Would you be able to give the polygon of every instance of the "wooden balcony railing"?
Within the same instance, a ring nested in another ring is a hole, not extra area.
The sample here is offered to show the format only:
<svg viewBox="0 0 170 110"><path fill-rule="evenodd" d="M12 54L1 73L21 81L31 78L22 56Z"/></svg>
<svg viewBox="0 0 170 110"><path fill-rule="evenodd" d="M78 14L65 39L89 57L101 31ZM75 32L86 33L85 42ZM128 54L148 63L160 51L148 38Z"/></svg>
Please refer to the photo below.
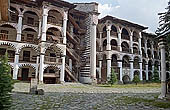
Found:
<svg viewBox="0 0 170 110"><path fill-rule="evenodd" d="M123 67L130 67L130 64L126 64L128 63L124 64L123 63Z"/></svg>
<svg viewBox="0 0 170 110"><path fill-rule="evenodd" d="M8 38L9 34L1 33L0 34L0 40L8 40Z"/></svg>
<svg viewBox="0 0 170 110"><path fill-rule="evenodd" d="M48 18L47 23L50 24L61 26L62 26L62 20L58 20L52 17L48 16Z"/></svg>
<svg viewBox="0 0 170 110"><path fill-rule="evenodd" d="M130 51L130 49L128 48L122 47L122 52L129 53Z"/></svg>
<svg viewBox="0 0 170 110"><path fill-rule="evenodd" d="M123 34L122 33L121 38L126 40L130 40L130 36L129 35L125 35Z"/></svg>
<svg viewBox="0 0 170 110"><path fill-rule="evenodd" d="M36 58L38 57L34 56L30 57L22 56L24 57L20 57L19 62L24 63L26 62L31 63L36 63Z"/></svg>
<svg viewBox="0 0 170 110"><path fill-rule="evenodd" d="M111 31L110 35L116 37L117 38L118 37L118 33L113 31Z"/></svg>
<svg viewBox="0 0 170 110"><path fill-rule="evenodd" d="M113 50L117 50L117 46L111 46L112 51Z"/></svg>
<svg viewBox="0 0 170 110"><path fill-rule="evenodd" d="M60 58L53 57L47 56L45 56L45 58L44 62L48 64L54 63L55 64L61 64L62 63L62 59Z"/></svg>
<svg viewBox="0 0 170 110"><path fill-rule="evenodd" d="M58 43L63 43L63 38L59 36L57 36L47 35L47 42L51 43L55 43L53 42Z"/></svg>

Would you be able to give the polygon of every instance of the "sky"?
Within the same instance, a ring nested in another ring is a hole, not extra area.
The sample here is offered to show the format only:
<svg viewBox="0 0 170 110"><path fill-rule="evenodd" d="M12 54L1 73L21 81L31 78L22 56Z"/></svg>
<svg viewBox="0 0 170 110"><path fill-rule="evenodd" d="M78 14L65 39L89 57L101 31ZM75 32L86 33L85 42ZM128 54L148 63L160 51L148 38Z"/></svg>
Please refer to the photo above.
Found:
<svg viewBox="0 0 170 110"><path fill-rule="evenodd" d="M64 0L73 3L78 3L85 2L89 3L90 2L97 2L99 5L99 14L100 12L99 18L101 18L107 15L110 15L119 18L139 24L143 26L149 27L148 32L152 32L154 33L157 28L159 24L159 18L158 13L167 11L164 9L167 7L168 3L169 0L82 0Z"/></svg>

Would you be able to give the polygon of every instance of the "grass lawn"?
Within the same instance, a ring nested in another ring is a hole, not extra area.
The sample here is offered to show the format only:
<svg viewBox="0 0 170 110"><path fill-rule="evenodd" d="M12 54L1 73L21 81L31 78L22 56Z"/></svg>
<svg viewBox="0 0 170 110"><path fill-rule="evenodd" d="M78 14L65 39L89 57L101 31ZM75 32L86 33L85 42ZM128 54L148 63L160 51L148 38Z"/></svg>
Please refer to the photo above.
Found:
<svg viewBox="0 0 170 110"><path fill-rule="evenodd" d="M137 84L121 84L123 85L118 84L112 85L112 86L108 84L99 84L98 87L106 87L119 88L160 88L161 86L161 84L159 83L143 83L145 84L140 83L140 84L135 85Z"/></svg>

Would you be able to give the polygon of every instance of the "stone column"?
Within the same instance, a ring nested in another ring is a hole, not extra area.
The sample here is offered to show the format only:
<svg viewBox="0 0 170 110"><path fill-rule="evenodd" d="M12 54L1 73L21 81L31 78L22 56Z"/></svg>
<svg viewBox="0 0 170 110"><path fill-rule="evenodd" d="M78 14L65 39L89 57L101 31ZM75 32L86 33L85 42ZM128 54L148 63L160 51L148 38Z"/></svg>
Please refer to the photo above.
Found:
<svg viewBox="0 0 170 110"><path fill-rule="evenodd" d="M145 40L145 46L144 50L145 48L146 58L148 58L147 49L147 40Z"/></svg>
<svg viewBox="0 0 170 110"><path fill-rule="evenodd" d="M133 80L134 76L134 71L133 64L133 60L128 61L130 62L130 74L131 82Z"/></svg>
<svg viewBox="0 0 170 110"><path fill-rule="evenodd" d="M161 81L161 68L160 63L158 66L159 78Z"/></svg>
<svg viewBox="0 0 170 110"><path fill-rule="evenodd" d="M130 52L133 53L133 32L131 32L130 37Z"/></svg>
<svg viewBox="0 0 170 110"><path fill-rule="evenodd" d="M45 56L42 52L40 55L40 64L39 77L39 83L43 83L43 79L44 67L44 58Z"/></svg>
<svg viewBox="0 0 170 110"><path fill-rule="evenodd" d="M68 12L66 12L68 11L64 12L63 25L63 43L65 46L64 45L64 50L62 58L62 63L60 77L60 82L62 83L66 81L64 81L65 75L65 64L66 50L66 35L67 23L68 18L67 20L67 18L68 14L67 16Z"/></svg>
<svg viewBox="0 0 170 110"><path fill-rule="evenodd" d="M69 68L71 71L72 73L72 59L69 59Z"/></svg>
<svg viewBox="0 0 170 110"><path fill-rule="evenodd" d="M44 5L43 10L43 16L42 29L42 34L41 41L46 41L46 37L47 25L47 20L48 14L48 10Z"/></svg>
<svg viewBox="0 0 170 110"><path fill-rule="evenodd" d="M140 80L142 81L143 80L142 71L142 62L139 62L140 68Z"/></svg>
<svg viewBox="0 0 170 110"><path fill-rule="evenodd" d="M40 56L38 55L37 54L36 66L36 71L35 76L36 80L38 77L39 65L39 60Z"/></svg>
<svg viewBox="0 0 170 110"><path fill-rule="evenodd" d="M90 64L90 68L91 66L90 70L92 81L92 83L97 83L96 76L96 25L97 24L93 23L91 29L92 29L91 36L91 49Z"/></svg>
<svg viewBox="0 0 170 110"><path fill-rule="evenodd" d="M19 65L18 66L19 62L19 54L17 53L15 53L14 66L15 67L14 70L13 75L13 79L17 79L18 75L17 77L18 73Z"/></svg>
<svg viewBox="0 0 170 110"><path fill-rule="evenodd" d="M167 93L166 88L167 90L166 83L166 65L165 52L165 45L163 41L159 43L161 51L161 93L159 97L160 98L162 99L166 97L166 91Z"/></svg>
<svg viewBox="0 0 170 110"><path fill-rule="evenodd" d="M142 43L141 38L142 40L142 35L140 31L139 36L139 40L138 38L139 46L139 53L142 57Z"/></svg>
<svg viewBox="0 0 170 110"><path fill-rule="evenodd" d="M111 39L110 35L111 27L109 24L107 27L107 50L111 50L111 46L110 43Z"/></svg>
<svg viewBox="0 0 170 110"><path fill-rule="evenodd" d="M21 37L22 31L22 27L23 15L21 14L18 15L19 18L18 19L17 32L17 36L16 41L21 41L21 39L22 35Z"/></svg>
<svg viewBox="0 0 170 110"><path fill-rule="evenodd" d="M121 42L121 29L119 29L118 32L118 46L120 53L122 51Z"/></svg>
<svg viewBox="0 0 170 110"><path fill-rule="evenodd" d="M40 18L39 21L39 27L38 34L38 38L42 37L41 36L41 28L42 22Z"/></svg>
<svg viewBox="0 0 170 110"><path fill-rule="evenodd" d="M154 65L154 61L153 60L152 68L152 72L154 75L154 69L155 69Z"/></svg>
<svg viewBox="0 0 170 110"><path fill-rule="evenodd" d="M148 61L145 66L146 66L146 80L148 81L149 80L148 71Z"/></svg>
<svg viewBox="0 0 170 110"><path fill-rule="evenodd" d="M121 60L119 61L118 62L118 66L120 70L120 74L119 72L120 76L120 82L123 82L122 77L123 77L122 66L122 60Z"/></svg>
<svg viewBox="0 0 170 110"><path fill-rule="evenodd" d="M111 59L107 59L107 78L110 78L111 72Z"/></svg>
<svg viewBox="0 0 170 110"><path fill-rule="evenodd" d="M99 32L100 36L100 51L103 51L102 40L102 38L103 32Z"/></svg>
<svg viewBox="0 0 170 110"><path fill-rule="evenodd" d="M101 82L102 74L102 60L100 60L99 63L99 82Z"/></svg>

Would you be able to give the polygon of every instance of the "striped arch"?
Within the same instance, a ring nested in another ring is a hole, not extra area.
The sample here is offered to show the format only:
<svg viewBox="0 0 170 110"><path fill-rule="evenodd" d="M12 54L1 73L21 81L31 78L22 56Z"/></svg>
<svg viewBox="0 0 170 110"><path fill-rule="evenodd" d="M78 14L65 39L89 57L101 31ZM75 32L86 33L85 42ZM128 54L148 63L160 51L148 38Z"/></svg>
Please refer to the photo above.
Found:
<svg viewBox="0 0 170 110"><path fill-rule="evenodd" d="M38 47L35 46L30 44L26 44L22 46L18 49L18 53L20 53L23 48L29 47L36 51L38 54L39 50L38 52Z"/></svg>
<svg viewBox="0 0 170 110"><path fill-rule="evenodd" d="M18 50L14 47L16 46L11 43L7 42L0 42L0 47L2 45L6 45L11 47L12 48L16 51Z"/></svg>
<svg viewBox="0 0 170 110"><path fill-rule="evenodd" d="M58 30L62 33L63 33L62 28L61 27L49 24L48 25L46 31L48 31L48 29L52 28L56 28ZM62 35L62 36L63 36L64 35Z"/></svg>
<svg viewBox="0 0 170 110"><path fill-rule="evenodd" d="M28 64L25 63L20 65L19 64L19 69L23 68L21 67L26 67L27 66L33 68L36 72L36 66L31 64L26 63Z"/></svg>
<svg viewBox="0 0 170 110"><path fill-rule="evenodd" d="M25 25L24 25L22 29L23 32L25 29L31 29L38 33L38 28L37 27L33 27Z"/></svg>
<svg viewBox="0 0 170 110"><path fill-rule="evenodd" d="M52 7L49 7L48 14L50 10L51 11L55 11L59 12L62 16L64 19L64 10L61 10L55 7L56 8Z"/></svg>
<svg viewBox="0 0 170 110"><path fill-rule="evenodd" d="M45 46L43 54L44 53L46 53L46 50L53 47L53 46L57 49L55 49L56 51L61 53L62 55L63 53L63 52L61 48L56 45L53 45L54 44Z"/></svg>
<svg viewBox="0 0 170 110"><path fill-rule="evenodd" d="M1 22L0 27L4 25L9 25L16 29L17 32L17 24L15 23L4 22L6 23L2 23Z"/></svg>
<svg viewBox="0 0 170 110"><path fill-rule="evenodd" d="M48 65L43 68L43 73L44 71L44 70L50 67L55 70L60 70L58 71L62 70L57 66L59 65Z"/></svg>
<svg viewBox="0 0 170 110"><path fill-rule="evenodd" d="M24 9L23 13L22 11L23 15L27 12L32 12L36 13L36 14L38 17L39 20L41 16L39 12L39 11L33 8L27 8L25 9Z"/></svg>

